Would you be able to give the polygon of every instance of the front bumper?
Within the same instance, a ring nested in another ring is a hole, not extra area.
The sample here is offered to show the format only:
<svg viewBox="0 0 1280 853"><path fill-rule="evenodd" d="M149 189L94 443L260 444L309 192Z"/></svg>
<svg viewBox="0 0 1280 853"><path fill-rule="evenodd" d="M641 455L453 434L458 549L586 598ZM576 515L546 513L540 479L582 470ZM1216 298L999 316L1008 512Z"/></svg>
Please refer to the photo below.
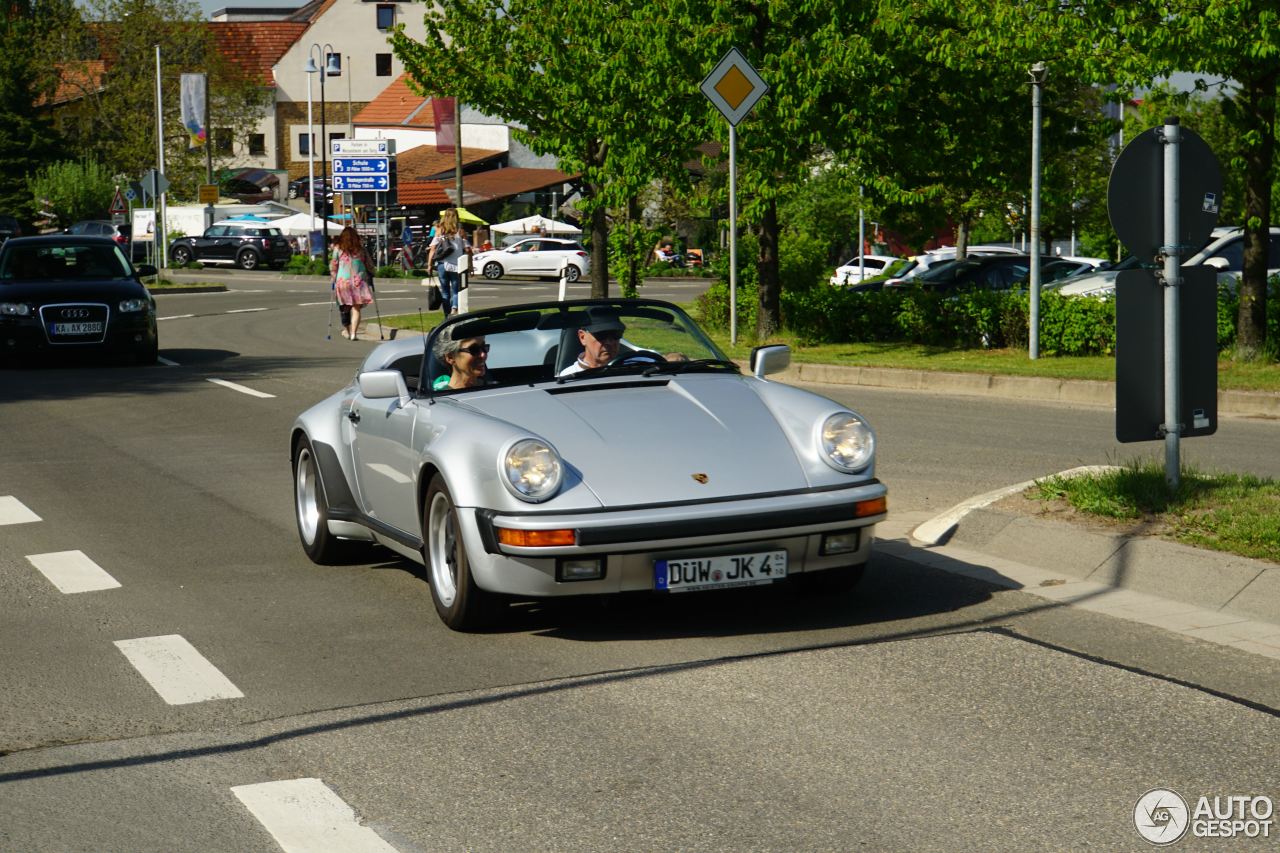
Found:
<svg viewBox="0 0 1280 853"><path fill-rule="evenodd" d="M154 347L157 341L157 321L154 313L140 312L111 316L102 337L94 336L81 341L52 339L41 320L36 317L0 317L0 356L15 356L40 352L70 354L107 351L115 353L146 351Z"/></svg>
<svg viewBox="0 0 1280 853"><path fill-rule="evenodd" d="M812 491L721 502L625 508L618 510L560 514L537 512L518 514L459 508L471 569L478 585L490 591L527 596L552 596L611 593L655 589L654 567L657 560L785 550L788 556L788 576L862 564L870 557L875 524L887 517L882 507L873 514L857 515L885 498L888 489L876 480L853 487L826 491ZM575 530L573 545L530 547L502 544L498 538L500 531L532 531ZM558 581L557 566L563 559L603 558L605 575L598 580ZM821 553L824 534L858 531L857 550L828 555Z"/></svg>

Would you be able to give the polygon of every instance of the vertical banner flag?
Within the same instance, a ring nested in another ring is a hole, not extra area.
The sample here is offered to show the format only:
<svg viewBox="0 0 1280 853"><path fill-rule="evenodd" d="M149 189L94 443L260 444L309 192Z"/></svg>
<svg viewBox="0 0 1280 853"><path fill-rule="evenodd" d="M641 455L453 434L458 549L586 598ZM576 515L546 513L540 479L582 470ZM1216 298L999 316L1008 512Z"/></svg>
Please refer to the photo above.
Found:
<svg viewBox="0 0 1280 853"><path fill-rule="evenodd" d="M206 75L202 73L182 73L181 78L181 120L190 137L190 148L197 148L205 145L207 141L207 131L205 111L206 95Z"/></svg>
<svg viewBox="0 0 1280 853"><path fill-rule="evenodd" d="M431 99L433 113L435 122L436 148L438 153L447 154L454 154L458 136L457 123L456 98L452 97Z"/></svg>

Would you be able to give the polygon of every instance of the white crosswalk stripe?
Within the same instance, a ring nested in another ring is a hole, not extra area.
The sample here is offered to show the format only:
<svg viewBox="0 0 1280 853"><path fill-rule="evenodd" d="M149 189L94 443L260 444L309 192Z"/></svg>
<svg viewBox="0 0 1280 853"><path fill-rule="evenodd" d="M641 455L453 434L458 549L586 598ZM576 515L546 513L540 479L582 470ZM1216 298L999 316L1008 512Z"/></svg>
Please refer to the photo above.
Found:
<svg viewBox="0 0 1280 853"><path fill-rule="evenodd" d="M25 558L56 587L65 594L72 594L118 588L122 585L80 550L73 550L32 555Z"/></svg>
<svg viewBox="0 0 1280 853"><path fill-rule="evenodd" d="M241 698L244 694L181 635L167 635L116 641L116 645L134 667L168 704L177 705L222 699Z"/></svg>
<svg viewBox="0 0 1280 853"><path fill-rule="evenodd" d="M0 496L0 525L8 525L41 521L41 517L30 510L14 496Z"/></svg>
<svg viewBox="0 0 1280 853"><path fill-rule="evenodd" d="M274 398L275 395L260 391L235 383L225 380L213 378L208 378L207 381L220 386L224 387L252 396L262 398Z"/></svg>
<svg viewBox="0 0 1280 853"><path fill-rule="evenodd" d="M273 837L285 853L315 853L319 851L342 851L346 853L396 853L396 849L378 836L374 830L359 823L352 808L318 778L301 778L271 782L236 786L231 789L234 794Z"/></svg>

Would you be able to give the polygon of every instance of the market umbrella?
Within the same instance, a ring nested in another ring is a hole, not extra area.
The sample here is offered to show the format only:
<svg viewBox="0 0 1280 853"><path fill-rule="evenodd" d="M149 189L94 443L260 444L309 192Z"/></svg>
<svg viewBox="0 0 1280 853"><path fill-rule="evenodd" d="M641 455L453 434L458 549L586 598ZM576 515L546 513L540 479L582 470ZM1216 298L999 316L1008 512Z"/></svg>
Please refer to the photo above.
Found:
<svg viewBox="0 0 1280 853"><path fill-rule="evenodd" d="M463 223L475 225L487 225L488 223L471 213L465 207L458 207L457 210L459 221ZM441 211L437 216L442 215L444 211Z"/></svg>

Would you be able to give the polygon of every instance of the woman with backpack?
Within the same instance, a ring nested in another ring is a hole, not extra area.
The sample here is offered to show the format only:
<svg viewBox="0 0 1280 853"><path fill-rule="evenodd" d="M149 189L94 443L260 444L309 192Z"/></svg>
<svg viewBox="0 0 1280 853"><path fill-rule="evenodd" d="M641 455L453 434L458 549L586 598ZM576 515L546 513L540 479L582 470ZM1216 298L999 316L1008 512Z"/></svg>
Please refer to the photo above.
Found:
<svg viewBox="0 0 1280 853"><path fill-rule="evenodd" d="M435 235L430 244L428 256L428 269L436 269L441 293L441 308L446 318L457 312L458 292L461 282L459 263L461 256L472 252L460 227L456 209L443 210Z"/></svg>
<svg viewBox="0 0 1280 853"><path fill-rule="evenodd" d="M349 329L344 327L342 335L350 340L356 341L362 307L372 302L372 277L362 241L354 228L347 226L337 239L330 267L334 280L333 288L338 302L345 309L350 307L350 320Z"/></svg>

